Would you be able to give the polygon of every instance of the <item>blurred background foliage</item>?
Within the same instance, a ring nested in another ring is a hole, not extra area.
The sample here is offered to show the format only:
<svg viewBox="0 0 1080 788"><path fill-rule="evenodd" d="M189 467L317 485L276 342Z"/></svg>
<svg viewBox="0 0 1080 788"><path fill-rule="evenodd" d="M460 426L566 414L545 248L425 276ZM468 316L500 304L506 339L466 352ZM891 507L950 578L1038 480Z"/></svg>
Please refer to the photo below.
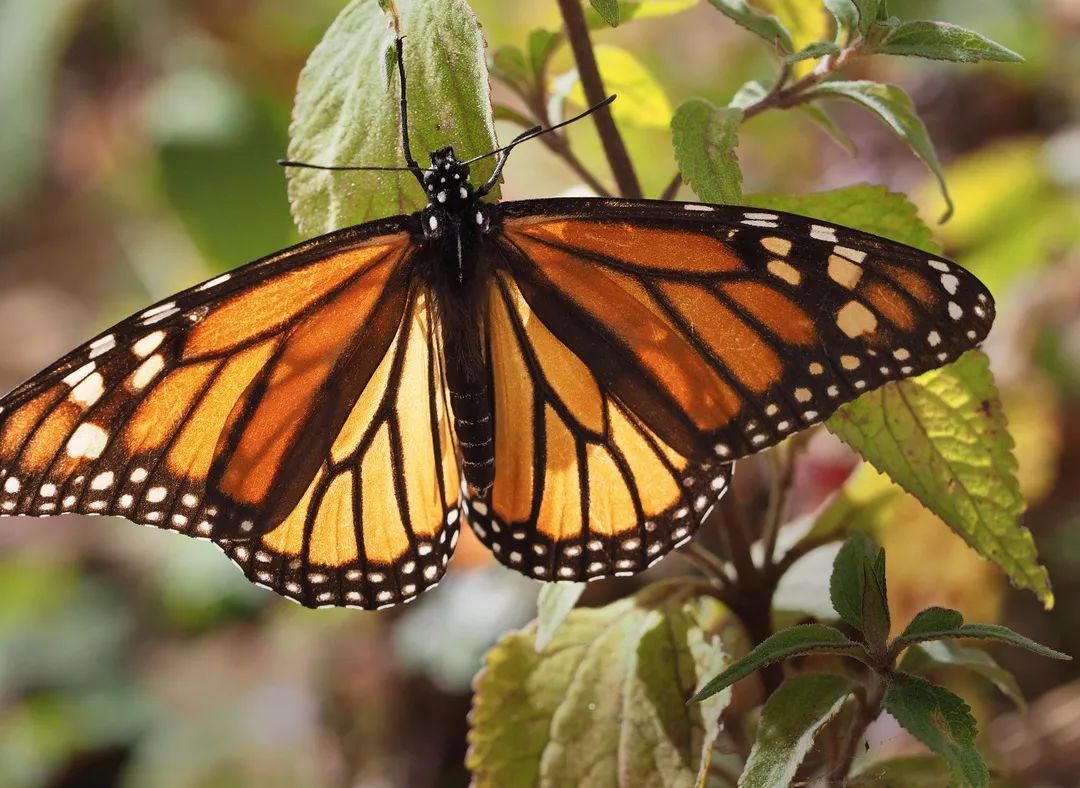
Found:
<svg viewBox="0 0 1080 788"><path fill-rule="evenodd" d="M532 618L537 585L489 564L482 550L464 539L447 580L415 604L382 613L302 610L252 585L213 547L119 521L68 519L4 521L0 530L0 785L276 785L453 786L468 782L462 764L470 682L483 652L499 634ZM0 0L0 388L8 389L95 331L154 299L297 240L276 159L284 153L295 77L344 0ZM955 607L973 620L1002 621L1055 648L1080 655L1080 173L1080 4L1070 0L890 0L891 10L906 19L935 18L974 28L1024 55L1023 65L959 66L896 58L867 59L852 75L905 85L937 144L956 205L955 218L935 229L948 254L983 278L997 295L1000 315L988 345L1015 440L1031 527L1054 584L1057 607L1045 613L1033 596L1018 593L914 500L893 494L879 512L895 621L931 604ZM675 171L668 126L673 105L696 95L724 105L741 83L773 73L768 51L705 3L679 0L680 14L632 20L594 33L609 89L630 97L614 105L647 195L658 196ZM869 180L913 195L930 220L943 211L936 185L902 143L856 107L835 106L835 118L858 147L852 158L799 112L766 112L743 128L739 151L747 192L803 193ZM1020 784L1072 785L1080 766L1080 680L1075 663L1048 663L1025 653L999 652L1034 708L1023 717L988 685L961 688L978 713L991 752L1015 770ZM851 453L822 431L796 470L798 510L808 513L837 488L856 465ZM531 29L559 27L555 3L472 0L491 49L524 43ZM507 199L581 192L580 179L538 143L517 152L503 188ZM804 558L785 583L789 620L815 607L809 595L832 558L828 552ZM570 132L578 157L607 180L599 144L587 123ZM585 603L609 602L631 591L637 581L611 580L589 586ZM550 70L562 93L577 103L569 51L562 49ZM752 506L761 481L760 458L742 463L737 481ZM873 748L901 753L911 744L886 724L874 737ZM806 4L760 0L779 15L794 14ZM650 572L654 577L688 569L673 557ZM495 102L519 108L518 98L496 84ZM509 139L517 127L502 122L499 136ZM372 113L395 111L390 97Z"/></svg>

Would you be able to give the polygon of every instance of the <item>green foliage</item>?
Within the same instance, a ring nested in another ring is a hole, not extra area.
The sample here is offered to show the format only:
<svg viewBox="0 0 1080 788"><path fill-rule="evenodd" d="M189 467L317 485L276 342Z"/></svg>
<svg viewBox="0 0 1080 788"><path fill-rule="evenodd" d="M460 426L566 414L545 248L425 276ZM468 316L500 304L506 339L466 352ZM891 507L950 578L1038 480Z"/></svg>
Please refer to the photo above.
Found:
<svg viewBox="0 0 1080 788"><path fill-rule="evenodd" d="M891 624L887 600L884 550L876 548L865 535L855 531L842 547L835 560L830 582L830 595L834 608L844 621L864 634L867 645L873 655L884 651Z"/></svg>
<svg viewBox="0 0 1080 788"><path fill-rule="evenodd" d="M729 700L725 693L703 706L684 704L705 676L717 670L726 660L719 640L697 622L708 612L684 588L657 584L637 595L599 609L573 609L544 649L536 651L534 626L504 637L488 654L475 686L467 762L477 786L614 784L633 774L634 783L664 786L702 785L712 745L719 731L719 715Z"/></svg>
<svg viewBox="0 0 1080 788"><path fill-rule="evenodd" d="M941 608L930 608L918 614L896 640L893 647L894 651L923 641L953 638L991 639L1026 649L1041 656L1055 659L1070 660L1069 656L1024 637L1003 626L992 624L964 624L962 615L958 611Z"/></svg>
<svg viewBox="0 0 1080 788"><path fill-rule="evenodd" d="M288 158L322 164L387 165L402 164L397 74L386 68L388 50L393 46L394 31L374 0L353 0L340 14L310 56L298 83ZM483 40L478 21L465 0L415 0L401 10L410 114L409 129L414 155L425 157L428 152L452 143L461 157L478 155L496 148ZM392 214L421 209L426 199L409 173L333 172L293 169L289 171L289 193L294 219L303 233L314 234ZM491 158L473 165L474 179L483 181L491 171Z"/></svg>
<svg viewBox="0 0 1080 788"><path fill-rule="evenodd" d="M612 27L617 27L620 20L620 12L618 0L590 0L590 4L595 11Z"/></svg>
<svg viewBox="0 0 1080 788"><path fill-rule="evenodd" d="M746 0L708 0L712 5L735 22L770 43L779 46L781 50L787 53L793 52L795 48L792 39L791 34L775 15L766 13Z"/></svg>
<svg viewBox="0 0 1080 788"><path fill-rule="evenodd" d="M880 54L902 55L959 62L999 61L1008 62L1022 62L1023 58L1019 54L976 32L949 23L920 20L900 23L891 28L874 50Z"/></svg>
<svg viewBox="0 0 1080 788"><path fill-rule="evenodd" d="M901 671L909 674L925 676L930 672L945 668L958 668L980 676L991 683L1022 710L1026 709L1026 703L1015 677L999 664L992 656L982 649L963 646L954 642L946 640L922 642L907 649L899 665Z"/></svg>
<svg viewBox="0 0 1080 788"><path fill-rule="evenodd" d="M1039 565L1032 535L1018 522L1023 505L1017 480L1012 445L985 354L973 350L950 366L886 386L841 409L827 424L836 434L933 511L977 551L1005 570L1015 585L1033 590L1048 607L1053 601L1045 568Z"/></svg>
<svg viewBox="0 0 1080 788"><path fill-rule="evenodd" d="M822 98L841 98L857 103L877 115L898 137L906 142L917 156L925 163L937 179L947 206L943 221L953 213L953 206L936 152L923 123L917 114L907 93L900 87L866 80L844 81L835 80L823 83L808 90L807 94L811 99Z"/></svg>
<svg viewBox="0 0 1080 788"><path fill-rule="evenodd" d="M697 703L713 696L767 665L776 663L792 657L810 654L827 654L865 659L865 652L860 644L850 639L836 628L820 624L803 624L775 633L712 679L691 699L690 703Z"/></svg>
<svg viewBox="0 0 1080 788"><path fill-rule="evenodd" d="M847 700L854 696L855 684L847 677L826 673L812 673L786 679L773 693L764 707L753 746L738 785L748 787L789 785L821 729L837 715Z"/></svg>
<svg viewBox="0 0 1080 788"><path fill-rule="evenodd" d="M742 196L742 175L734 150L738 140L738 129L744 115L740 109L718 107L703 99L690 99L680 104L671 121L672 136L676 159L683 180L687 182L701 200L712 203L737 204Z"/></svg>
<svg viewBox="0 0 1080 788"><path fill-rule="evenodd" d="M643 128L669 128L672 116L671 105L662 87L652 73L640 60L627 50L609 45L597 45L595 49L597 64L607 90L619 97L611 106L611 111L617 122ZM583 106L587 103L580 81L575 79L568 94L569 98L577 104Z"/></svg>
<svg viewBox="0 0 1080 788"><path fill-rule="evenodd" d="M575 583L558 582L542 584L537 603L537 619L535 648L539 652L546 650L559 627L574 607L585 589L585 583Z"/></svg>
<svg viewBox="0 0 1080 788"><path fill-rule="evenodd" d="M974 744L976 733L976 724L968 706L963 700L948 690L916 676L899 673L892 678L885 696L885 708L906 730L948 761L956 778L972 788L982 788L988 785L989 777L987 768Z"/></svg>

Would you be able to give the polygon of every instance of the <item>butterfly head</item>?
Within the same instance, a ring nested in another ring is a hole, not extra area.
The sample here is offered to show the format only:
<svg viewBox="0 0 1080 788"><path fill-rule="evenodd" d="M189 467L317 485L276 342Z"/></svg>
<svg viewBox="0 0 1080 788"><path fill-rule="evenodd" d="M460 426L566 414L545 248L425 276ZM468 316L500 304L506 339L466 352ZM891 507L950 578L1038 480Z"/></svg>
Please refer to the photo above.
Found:
<svg viewBox="0 0 1080 788"><path fill-rule="evenodd" d="M469 181L469 166L456 158L453 148L449 146L430 153L431 167L424 171L423 181L428 200L431 204L450 210L472 200L473 189Z"/></svg>

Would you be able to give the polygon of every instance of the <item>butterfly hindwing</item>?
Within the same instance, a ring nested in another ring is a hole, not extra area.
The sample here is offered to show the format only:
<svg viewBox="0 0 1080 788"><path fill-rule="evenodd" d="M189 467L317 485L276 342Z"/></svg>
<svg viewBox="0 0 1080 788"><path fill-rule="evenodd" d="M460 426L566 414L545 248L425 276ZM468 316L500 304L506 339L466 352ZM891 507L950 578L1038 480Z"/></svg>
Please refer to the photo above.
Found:
<svg viewBox="0 0 1080 788"><path fill-rule="evenodd" d="M325 454L299 503L276 528L251 540L227 543L225 549L251 579L311 607L339 605L377 609L410 600L440 580L458 539L459 469L451 423L445 403L442 355L425 298L414 289L396 336Z"/></svg>
<svg viewBox="0 0 1080 788"><path fill-rule="evenodd" d="M866 234L799 216L746 208L596 198L505 203L499 249L530 307L567 348L586 362L599 381L665 442L688 457L730 460L769 447L795 431L825 419L842 404L889 381L911 376L951 361L983 340L993 320L994 304L987 289L964 269L927 253Z"/></svg>
<svg viewBox="0 0 1080 788"><path fill-rule="evenodd" d="M495 481L489 493L470 492L467 509L473 530L502 563L537 579L582 581L641 571L689 539L728 485L731 465L693 462L663 442L597 378L593 371L546 327L533 311L512 276L499 272L491 287L487 329L494 425Z"/></svg>

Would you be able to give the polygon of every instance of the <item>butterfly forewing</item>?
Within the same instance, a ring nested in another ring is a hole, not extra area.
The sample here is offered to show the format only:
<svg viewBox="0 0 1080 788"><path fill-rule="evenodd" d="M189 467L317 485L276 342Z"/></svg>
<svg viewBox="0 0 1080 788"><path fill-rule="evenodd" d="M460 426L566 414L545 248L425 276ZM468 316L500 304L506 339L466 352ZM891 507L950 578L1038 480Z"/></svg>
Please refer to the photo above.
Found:
<svg viewBox="0 0 1080 788"><path fill-rule="evenodd" d="M340 232L290 249L190 289L123 322L71 353L0 401L0 515L110 514L220 542L253 579L308 604L353 604L370 607L402 599L441 576L448 548L447 513L456 512L458 490L451 437L443 415L401 408L393 397L436 391L441 385L436 357L420 358L428 346L426 306L417 295L405 306L412 287L410 240L402 217ZM362 405L375 377L384 429L349 457L332 458L350 413ZM362 479L389 492L387 511L365 517L359 495ZM445 494L422 496L436 478ZM436 431L439 448L415 438ZM415 582L395 573L397 567L415 572ZM414 510L409 517L394 513L398 503Z"/></svg>
<svg viewBox="0 0 1080 788"><path fill-rule="evenodd" d="M808 218L754 209L662 202L586 199L515 202L504 206L501 250L530 307L568 349L586 362L599 381L661 439L688 457L730 460L773 445L796 430L825 419L842 404L889 381L914 375L948 362L983 340L993 320L993 302L986 288L962 268L919 250Z"/></svg>

